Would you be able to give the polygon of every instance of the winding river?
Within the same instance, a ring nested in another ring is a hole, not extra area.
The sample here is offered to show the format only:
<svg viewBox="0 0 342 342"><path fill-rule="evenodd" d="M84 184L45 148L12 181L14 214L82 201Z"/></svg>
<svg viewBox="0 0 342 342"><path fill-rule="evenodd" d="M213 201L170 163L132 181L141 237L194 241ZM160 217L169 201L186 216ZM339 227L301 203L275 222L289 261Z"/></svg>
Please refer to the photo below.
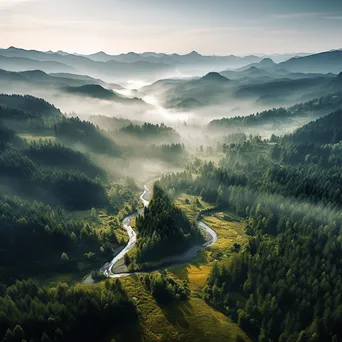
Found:
<svg viewBox="0 0 342 342"><path fill-rule="evenodd" d="M129 273L113 273L112 270L113 266L125 256L134 246L136 242L137 238L137 234L133 229L130 224L132 219L142 213L144 209L142 209L137 212L126 217L122 222L122 226L126 231L129 237L128 243L124 249L118 254L113 258L111 262L108 262L103 265L100 270L106 277L113 278L119 278L129 276L136 273L133 272ZM168 258L161 266L170 266L174 264L191 261L195 257L199 251L209 247L213 245L217 240L217 236L216 232L203 222L198 220L197 227L203 231L208 238L206 242L201 245L197 245L192 247L187 251L181 254L175 255ZM144 191L140 197L141 202L143 203L144 207L148 206L149 202L146 198L149 192L148 186L144 185ZM85 280L84 283L88 283L88 284L93 282L90 274Z"/></svg>

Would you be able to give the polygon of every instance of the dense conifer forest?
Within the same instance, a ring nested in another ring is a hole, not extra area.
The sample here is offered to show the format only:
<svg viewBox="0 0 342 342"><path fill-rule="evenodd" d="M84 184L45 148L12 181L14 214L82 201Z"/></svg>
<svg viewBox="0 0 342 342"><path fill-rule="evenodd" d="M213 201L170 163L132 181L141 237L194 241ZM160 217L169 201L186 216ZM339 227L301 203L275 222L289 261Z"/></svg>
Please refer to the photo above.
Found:
<svg viewBox="0 0 342 342"><path fill-rule="evenodd" d="M1 289L0 296L0 339L5 342L24 341L40 341L44 342L53 341L94 341L94 339L104 339L108 331L107 327L109 324L111 333L123 332L127 321L134 323L136 319L136 313L134 305L123 290L119 281L106 283L103 287L90 288L74 286L70 287L66 284L61 283L52 288L42 287L31 279L19 281L5 289Z"/></svg>
<svg viewBox="0 0 342 342"><path fill-rule="evenodd" d="M139 263L149 261L153 261L185 251L191 244L200 243L203 239L200 233L192 221L191 223L183 212L173 204L163 189L159 185L155 184L153 190L153 197L148 207L144 209L144 215L137 218L136 226L139 234L138 238L136 260Z"/></svg>
<svg viewBox="0 0 342 342"><path fill-rule="evenodd" d="M221 209L228 208L246 220L246 231L250 238L248 245L228 263L215 263L203 294L206 301L231 317L257 341L338 341L341 337L339 326L341 319L341 257L342 253L341 234L342 217L340 212L342 184L340 180L341 169L340 156L342 138L339 133L342 112L338 111L317 120L282 138L274 137L269 140L254 138L241 144L231 144L225 147L226 156L217 167L212 163L194 162L188 169L192 171L162 177L161 184L168 192L175 193L184 191L197 196ZM194 178L191 173L199 173Z"/></svg>

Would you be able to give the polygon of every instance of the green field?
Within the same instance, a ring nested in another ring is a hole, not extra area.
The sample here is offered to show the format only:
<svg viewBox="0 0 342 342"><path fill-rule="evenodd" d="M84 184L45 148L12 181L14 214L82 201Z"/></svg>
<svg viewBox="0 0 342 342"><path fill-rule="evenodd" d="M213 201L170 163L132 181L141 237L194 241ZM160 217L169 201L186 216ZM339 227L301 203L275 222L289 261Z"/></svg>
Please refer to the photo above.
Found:
<svg viewBox="0 0 342 342"><path fill-rule="evenodd" d="M122 278L122 282L126 291L135 302L139 313L139 326L132 329L130 337L132 341L214 341L236 341L237 336L241 337L242 341L250 341L239 327L228 318L208 305L205 301L192 295L189 300L183 303L170 305L166 307L160 306L157 304L152 296L144 287L140 281L138 275L126 278ZM126 335L121 337L126 341L131 340ZM120 336L116 336L116 340L121 340Z"/></svg>

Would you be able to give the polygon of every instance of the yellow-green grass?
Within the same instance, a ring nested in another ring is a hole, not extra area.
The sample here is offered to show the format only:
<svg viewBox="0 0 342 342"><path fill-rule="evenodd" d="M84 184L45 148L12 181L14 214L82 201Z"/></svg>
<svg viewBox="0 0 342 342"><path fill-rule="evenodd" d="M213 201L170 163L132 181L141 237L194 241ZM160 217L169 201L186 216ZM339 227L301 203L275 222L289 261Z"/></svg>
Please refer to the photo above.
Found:
<svg viewBox="0 0 342 342"><path fill-rule="evenodd" d="M220 212L212 213L212 216L207 216L202 220L213 229L217 234L218 238L215 244L201 253L189 265L175 266L168 270L182 280L187 280L191 289L194 293L202 294L202 290L205 286L213 265L217 261L228 261L230 257L233 253L232 248L236 242L242 246L249 240L244 232L244 222L240 220L232 214ZM230 217L231 217L231 221L225 221Z"/></svg>
<svg viewBox="0 0 342 342"><path fill-rule="evenodd" d="M237 217L230 213L224 212L216 212L211 215L204 217L203 221L209 226L217 233L218 237L216 244L212 246L210 250L213 251L221 250L223 252L228 252L235 243L243 245L248 241L247 237L244 231L245 223Z"/></svg>
<svg viewBox="0 0 342 342"><path fill-rule="evenodd" d="M247 337L235 323L221 313L215 310L211 307L202 299L191 296L188 301L177 303L164 307L157 304L151 294L145 288L140 281L138 276L135 275L121 280L125 289L130 297L135 301L139 316L139 326L138 330L140 336L134 340L139 341L223 341L227 342L236 340L236 336L241 336L244 340L248 341ZM121 340L120 336L116 336L117 340ZM127 337L122 340L128 340Z"/></svg>
<svg viewBox="0 0 342 342"><path fill-rule="evenodd" d="M195 220L196 216L201 210L206 209L212 207L211 205L203 201L198 197L190 195L185 194L181 194L175 201L176 206L182 209L183 211L190 220ZM186 200L190 201L188 202L190 203L186 203ZM195 203L198 201L199 205Z"/></svg>
<svg viewBox="0 0 342 342"><path fill-rule="evenodd" d="M141 283L138 275L121 279L125 289L130 297L134 299L139 313L139 337L134 340L151 341L235 341L238 335L242 340L250 341L237 324L233 322L226 316L214 309L202 299L203 289L206 285L208 277L216 257L220 254L222 258L228 259L233 253L231 249L234 243L245 244L248 240L244 232L244 223L242 219L229 212L213 212L202 220L216 231L218 238L216 244L199 254L191 263L167 268L168 275L180 280L187 280L192 293L188 301L166 307L160 307ZM193 196L183 194L176 199L175 204L181 208L190 219L194 219L200 210L211 207L211 205L200 200ZM190 203L186 203L188 199Z"/></svg>

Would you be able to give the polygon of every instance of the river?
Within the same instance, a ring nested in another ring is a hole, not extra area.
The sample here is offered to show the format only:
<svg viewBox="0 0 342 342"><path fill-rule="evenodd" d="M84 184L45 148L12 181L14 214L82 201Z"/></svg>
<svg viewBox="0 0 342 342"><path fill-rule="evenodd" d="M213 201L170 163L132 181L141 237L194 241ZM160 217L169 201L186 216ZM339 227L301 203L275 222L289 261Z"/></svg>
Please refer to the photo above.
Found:
<svg viewBox="0 0 342 342"><path fill-rule="evenodd" d="M126 217L122 222L122 226L126 231L128 235L129 239L128 243L124 249L118 254L113 258L111 262L108 262L103 265L100 270L106 277L111 278L117 278L129 276L141 272L123 273L113 273L112 270L113 266L125 256L134 246L136 242L137 236L136 232L133 229L130 224L131 220L143 212L143 208L137 212ZM197 227L203 231L208 238L206 242L201 245L197 245L192 247L187 251L181 254L171 256L164 261L161 266L170 266L178 263L191 261L195 257L199 251L214 245L217 240L217 233L202 221L197 221ZM144 190L140 198L141 202L143 203L144 207L148 207L149 202L146 198L149 192L149 188L145 184ZM94 283L90 274L85 280L84 283L89 284Z"/></svg>

